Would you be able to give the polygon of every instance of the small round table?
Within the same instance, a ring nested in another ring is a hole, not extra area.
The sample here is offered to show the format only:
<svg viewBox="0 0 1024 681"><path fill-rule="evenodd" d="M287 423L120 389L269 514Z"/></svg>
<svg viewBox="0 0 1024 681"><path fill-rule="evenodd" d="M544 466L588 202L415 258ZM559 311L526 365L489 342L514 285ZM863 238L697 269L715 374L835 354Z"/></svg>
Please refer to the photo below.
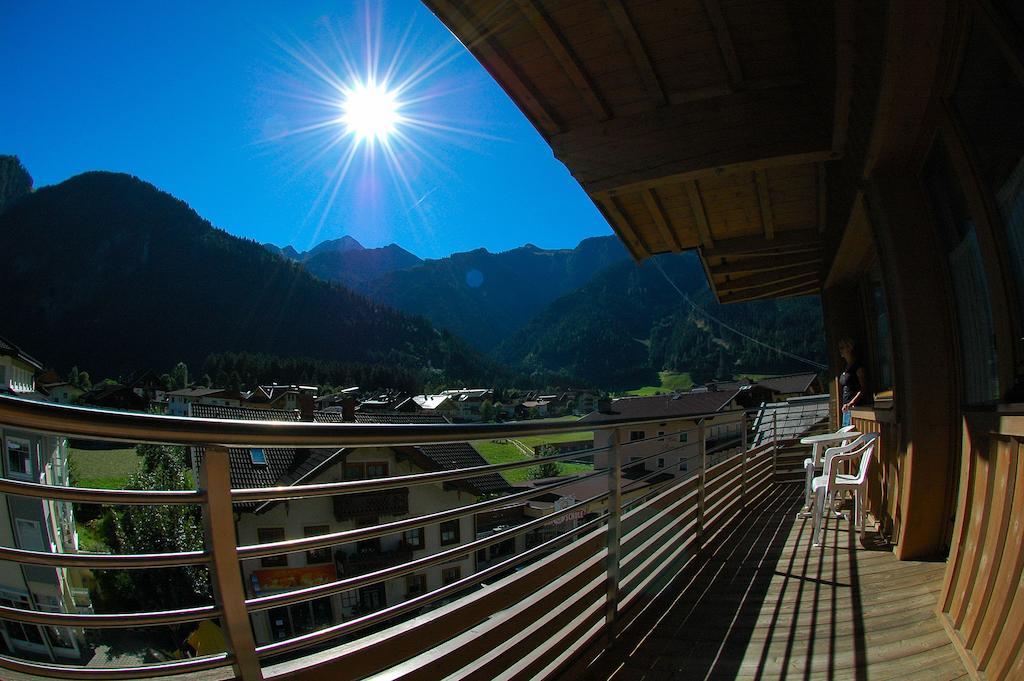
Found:
<svg viewBox="0 0 1024 681"><path fill-rule="evenodd" d="M812 445L812 451L809 460L811 465L805 465L805 504L802 510L797 514L797 518L806 518L812 515L812 507L811 490L815 469L824 465L823 457L824 451L830 445L834 445L845 440L852 440L862 435L857 430L847 432L838 432L809 436L800 439L800 444Z"/></svg>

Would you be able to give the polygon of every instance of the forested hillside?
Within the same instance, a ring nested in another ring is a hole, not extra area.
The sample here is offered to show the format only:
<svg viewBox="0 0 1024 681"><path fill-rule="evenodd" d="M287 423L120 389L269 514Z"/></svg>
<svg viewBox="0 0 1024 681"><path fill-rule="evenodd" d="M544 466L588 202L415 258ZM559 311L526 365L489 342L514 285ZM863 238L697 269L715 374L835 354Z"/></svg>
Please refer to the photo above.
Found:
<svg viewBox="0 0 1024 681"><path fill-rule="evenodd" d="M435 328L427 320L400 312L339 286L316 279L292 261L273 254L256 243L216 229L183 202L132 176L92 171L24 196L0 215L0 252L11 255L6 266L0 269L0 309L6 334L61 371L75 364L89 367L95 376L114 376L142 368L169 367L181 359L196 367L211 353L244 351L416 368L461 381L483 380L500 370L447 331Z"/></svg>
<svg viewBox="0 0 1024 681"><path fill-rule="evenodd" d="M499 359L527 371L565 371L612 390L657 384L659 370L691 372L698 383L715 378L726 378L740 372L782 372L805 370L807 366L746 340L709 318L708 314L769 345L818 361L824 361L823 333L820 306L817 297L721 305L715 302L696 253L665 255L639 265L627 261L609 267L582 288L558 299L494 352ZM697 307L696 311L667 281L657 264Z"/></svg>

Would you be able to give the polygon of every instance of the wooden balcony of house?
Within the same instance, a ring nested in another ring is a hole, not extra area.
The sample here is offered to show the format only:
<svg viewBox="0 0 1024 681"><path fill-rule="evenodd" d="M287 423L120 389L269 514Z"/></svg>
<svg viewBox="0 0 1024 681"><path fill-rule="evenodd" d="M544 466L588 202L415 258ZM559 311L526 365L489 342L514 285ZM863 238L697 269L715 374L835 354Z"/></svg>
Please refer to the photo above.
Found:
<svg viewBox="0 0 1024 681"><path fill-rule="evenodd" d="M338 495L333 498L333 507L335 518L339 521L349 520L366 517L393 516L406 515L409 511L409 488L401 488L377 492L354 493L347 495Z"/></svg>
<svg viewBox="0 0 1024 681"><path fill-rule="evenodd" d="M396 679L665 679L959 679L968 674L963 659L979 660L997 678L1014 678L1024 637L1019 626L1021 555L1024 492L1003 501L1007 484L1024 488L1024 467L1004 455L1024 434L1020 414L979 416L972 421L974 457L961 493L970 512L959 522L951 561L897 561L882 523L869 523L861 534L846 519L828 517L822 547L811 546L810 520L796 517L803 501L803 485L787 480L780 453L797 450L796 440L768 437L751 447L754 419L743 414L739 451L685 479L658 479L643 496L623 502L623 465L631 443L609 444L611 467L588 474L605 483L601 492L548 515L413 559L407 550L352 558L332 582L247 598L238 561L299 552L351 549L415 528L497 510L558 489L564 481L450 509L332 533L238 546L231 504L285 498L354 496L453 481L535 464L534 460L385 478L278 488L230 489L228 446L236 444L357 447L573 432L570 422L406 426L272 422L224 422L82 409L0 396L0 423L81 437L206 445L199 489L182 491L90 490L0 479L0 493L85 503L200 505L207 520L203 551L129 555L50 553L0 546L0 560L29 565L105 569L207 565L216 588L209 606L136 613L51 613L0 606L0 619L25 624L82 628L141 627L216 619L222 623L227 649L216 655L124 668L44 664L7 654L0 655L4 678L138 678L183 674L212 679L361 679L383 674ZM255 644L250 614L383 587L397 581L407 598L297 636L260 645ZM494 560L439 587L410 590L406 577L494 547ZM572 529L508 556L501 548L557 519L601 503L607 506ZM686 433L706 464L714 456L700 418ZM619 428L649 421L621 418L599 427ZM573 452L550 456L551 461L580 455Z"/></svg>
<svg viewBox="0 0 1024 681"><path fill-rule="evenodd" d="M810 520L795 518L803 503L803 486L791 483L777 484L741 515L710 537L701 554L664 589L625 621L606 649L605 640L560 675L559 679L621 679L625 680L698 679L916 679L932 681L969 678L935 611L943 585L944 562L897 561L877 532L855 533L848 520L832 518L826 525L824 547L812 547Z"/></svg>
<svg viewBox="0 0 1024 681"><path fill-rule="evenodd" d="M403 543L394 550L382 551L377 550L365 551L358 551L351 553L337 552L335 563L339 575L348 576L354 576L376 571L397 565L409 562L412 558L413 553L411 547Z"/></svg>

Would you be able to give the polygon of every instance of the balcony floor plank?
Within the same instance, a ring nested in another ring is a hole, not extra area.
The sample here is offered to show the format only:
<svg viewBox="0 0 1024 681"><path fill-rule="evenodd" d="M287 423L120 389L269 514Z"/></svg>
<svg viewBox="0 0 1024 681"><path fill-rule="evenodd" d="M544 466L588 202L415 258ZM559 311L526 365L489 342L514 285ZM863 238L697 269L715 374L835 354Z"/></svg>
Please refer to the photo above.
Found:
<svg viewBox="0 0 1024 681"><path fill-rule="evenodd" d="M561 678L612 681L775 679L803 680L844 679L855 681L894 679L937 679L951 681L966 678L966 672L935 614L945 562L897 561L886 545L870 532L862 541L845 520L829 520L824 549L810 547L811 522L794 518L803 498L798 485L779 485L731 525L715 536L704 560L693 561L642 613L633 614L608 650L584 656L591 664L578 663L564 672Z"/></svg>

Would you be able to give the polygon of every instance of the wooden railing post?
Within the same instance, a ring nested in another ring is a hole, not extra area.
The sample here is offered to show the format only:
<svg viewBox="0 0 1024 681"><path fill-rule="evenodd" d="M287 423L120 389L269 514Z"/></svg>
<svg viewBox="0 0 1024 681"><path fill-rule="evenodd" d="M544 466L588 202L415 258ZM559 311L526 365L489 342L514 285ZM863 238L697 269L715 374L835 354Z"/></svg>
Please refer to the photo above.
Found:
<svg viewBox="0 0 1024 681"><path fill-rule="evenodd" d="M706 430L703 418L698 425L698 438L700 465L698 488L698 510L696 526L695 551L700 551L703 545L705 502L705 492L707 463Z"/></svg>
<svg viewBox="0 0 1024 681"><path fill-rule="evenodd" d="M202 507L207 550L211 553L210 571L214 597L222 612L222 624L226 640L234 659L234 667L237 677L243 681L262 681L263 677L259 658L256 653L254 636L245 604L245 592L237 552L237 542L231 497L229 454L225 447L206 447L200 470L199 488L206 491L206 500Z"/></svg>
<svg viewBox="0 0 1024 681"><path fill-rule="evenodd" d="M773 410L772 417L772 437L773 441L772 452L772 477L773 481L778 479L778 464L779 438L777 423L777 414L775 410Z"/></svg>
<svg viewBox="0 0 1024 681"><path fill-rule="evenodd" d="M609 451L608 484L609 488L608 507L607 546L606 568L607 576L607 590L605 624L606 630L606 641L610 647L615 639L619 597L620 559L621 544L622 480L622 467L619 429L613 429L611 437L611 445Z"/></svg>
<svg viewBox="0 0 1024 681"><path fill-rule="evenodd" d="M748 466L747 456L748 446L748 418L745 410L741 417L741 504L744 508L747 504L748 492L748 474L747 470Z"/></svg>

